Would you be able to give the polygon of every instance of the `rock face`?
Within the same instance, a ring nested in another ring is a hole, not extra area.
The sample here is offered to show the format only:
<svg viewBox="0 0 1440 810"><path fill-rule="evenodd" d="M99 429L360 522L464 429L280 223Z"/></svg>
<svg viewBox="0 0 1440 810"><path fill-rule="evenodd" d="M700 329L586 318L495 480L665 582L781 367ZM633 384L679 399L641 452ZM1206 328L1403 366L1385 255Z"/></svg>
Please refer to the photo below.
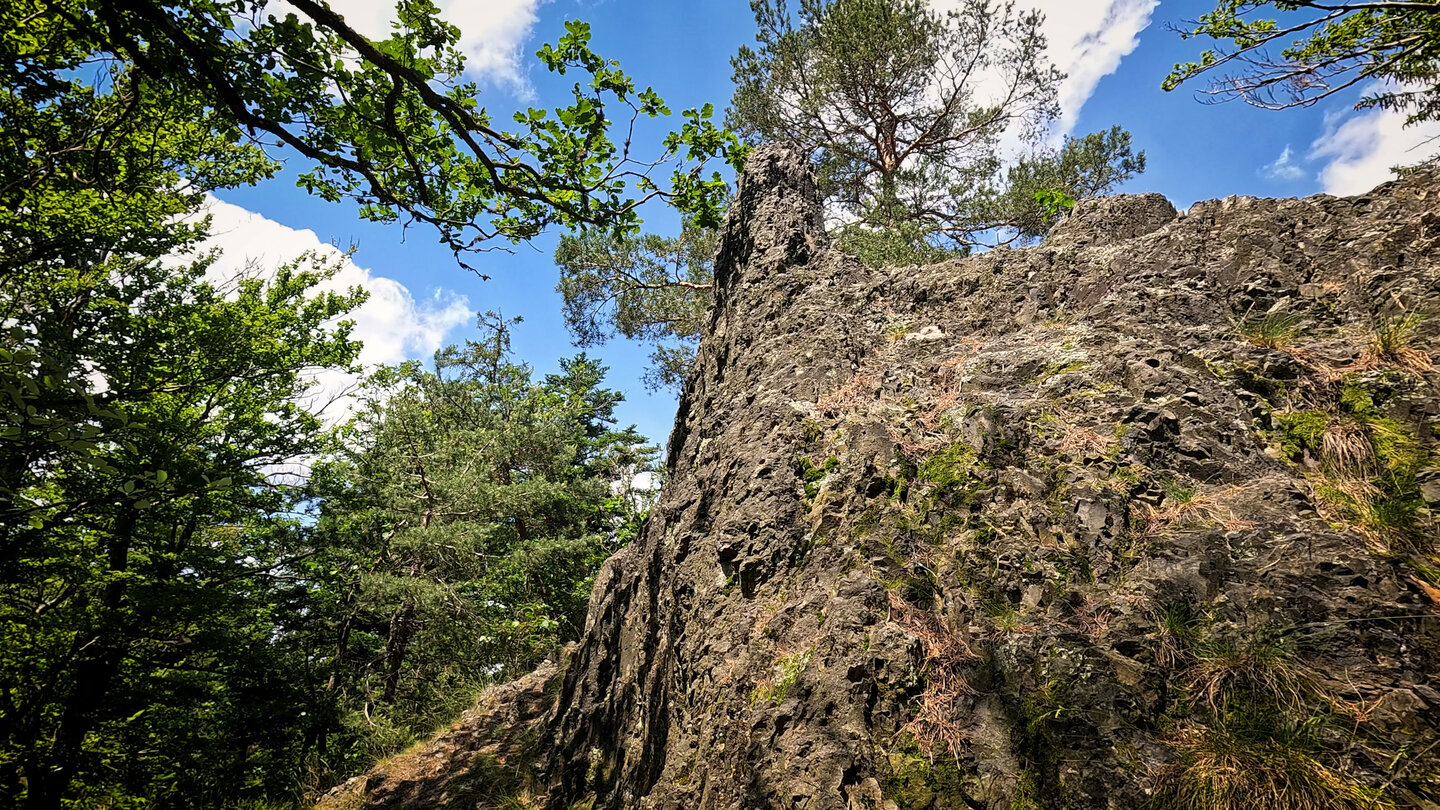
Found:
<svg viewBox="0 0 1440 810"><path fill-rule="evenodd" d="M605 565L549 714L533 722L535 799L555 808L1321 808L1440 807L1440 566L1435 553L1440 378L1431 362L1440 316L1440 184L1424 175L1385 185L1366 197L1207 201L1182 216L1155 194L1082 204L1042 245L919 267L872 270L827 247L813 182L800 155L768 147L751 156L716 262L717 304L671 438L668 484L641 537Z"/></svg>

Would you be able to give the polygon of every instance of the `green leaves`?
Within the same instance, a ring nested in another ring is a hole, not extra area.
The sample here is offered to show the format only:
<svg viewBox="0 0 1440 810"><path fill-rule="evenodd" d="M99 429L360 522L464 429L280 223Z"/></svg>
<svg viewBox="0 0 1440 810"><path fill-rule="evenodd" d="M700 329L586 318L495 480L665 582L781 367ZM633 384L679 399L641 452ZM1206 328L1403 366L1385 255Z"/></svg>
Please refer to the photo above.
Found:
<svg viewBox="0 0 1440 810"><path fill-rule="evenodd" d="M204 281L209 258L185 262L204 235L205 221L195 215L206 189L262 179L272 168L260 152L213 122L206 108L145 74L112 73L102 92L64 76L86 53L62 24L52 24L43 50L25 38L5 40L0 67L11 91L0 96L0 113L15 126L0 144L0 322L0 621L8 641L1 652L0 763L30 762L29 801L56 806L67 800L129 805L136 797L198 805L258 792L281 796L295 787L291 745L303 737L290 718L304 699L273 683L264 692L295 702L260 719L269 739L232 748L256 733L246 728L257 682L301 683L301 656L282 662L276 618L288 609L271 579L286 566L294 490L271 478L272 467L321 450L325 432L316 417L296 405L310 370L351 364L358 349L334 323L360 296L313 293L331 269L307 260L222 293ZM19 806L18 785L0 781L0 795Z"/></svg>
<svg viewBox="0 0 1440 810"><path fill-rule="evenodd" d="M1440 51L1440 3L1430 0L1402 3L1339 2L1320 4L1295 0L1221 0L1212 11L1201 15L1180 33L1183 39L1208 38L1225 43L1224 47L1204 50L1196 61L1176 64L1161 84L1168 92L1205 73L1215 77L1200 93L1221 100L1241 99L1261 108L1280 109L1309 106L1357 85L1379 87L1356 103L1357 108L1375 106L1409 112L1407 124L1434 119L1440 107L1440 75L1436 66ZM1253 18L1263 8L1288 16ZM1277 45L1280 49L1278 59L1272 53Z"/></svg>
<svg viewBox="0 0 1440 810"><path fill-rule="evenodd" d="M964 0L955 10L941 14L920 0L802 0L794 15L781 0L754 0L758 48L743 47L731 61L736 87L725 122L749 140L785 140L812 152L819 186L833 215L849 223L837 235L841 244L872 262L930 260L949 249L958 251L1033 238L1044 218L1035 204L1033 187L1017 189L1000 149L1002 135L1020 136L1027 150L1020 162L1041 163L1054 159L1039 137L1059 113L1056 90L1063 77L1047 59L1042 15L992 0ZM1088 190L1105 189L1139 169L1139 160L1081 165L1096 174L1074 181Z"/></svg>
<svg viewBox="0 0 1440 810"><path fill-rule="evenodd" d="M643 497L632 497L627 482L653 464L654 453L632 429L615 429L614 410L622 397L603 387L605 368L583 355L560 362L560 371L540 379L510 356L509 333L513 321L486 315L479 339L439 351L431 368L393 369L377 374L349 429L344 451L317 467L311 488L320 505L318 532L324 541L334 608L325 619L348 630L326 667L341 707L359 721L338 736L380 756L413 734L423 734L463 708L463 697L490 680L517 676L581 628L594 572L642 520ZM402 732L394 740L376 733L376 727ZM449 684L443 691L432 686L442 678Z"/></svg>
<svg viewBox="0 0 1440 810"><path fill-rule="evenodd" d="M550 111L530 110L510 116L517 129L495 128L473 82L464 81L458 30L440 19L434 3L405 0L398 5L396 30L383 41L362 37L322 0L297 0L281 18L259 0L184 0L178 4L143 0L110 14L108 0L79 0L69 12L31 1L8 13L17 22L8 31L48 31L46 39L12 32L0 54L7 80L26 109L46 97L60 107L83 106L95 91L69 79L86 60L112 59L116 83L156 84L154 91L190 106L200 130L249 155L242 162L194 155L186 167L205 177L194 191L266 177L275 168L260 149L242 143L297 153L309 167L296 182L324 201L353 200L368 220L426 224L460 257L492 240L524 241L553 225L632 230L640 225L638 206L657 196L686 211L711 212L723 204L724 195L715 185L690 183L708 165L735 159L738 142L706 120L688 127L659 160L631 158L632 143L611 139L610 130L671 113L653 89L638 90L619 64L591 51L589 25L572 19L556 44L543 46L537 55L547 69L560 74L579 73L572 103ZM683 179L680 187L659 185L667 174ZM116 93L114 110L124 110L123 93Z"/></svg>

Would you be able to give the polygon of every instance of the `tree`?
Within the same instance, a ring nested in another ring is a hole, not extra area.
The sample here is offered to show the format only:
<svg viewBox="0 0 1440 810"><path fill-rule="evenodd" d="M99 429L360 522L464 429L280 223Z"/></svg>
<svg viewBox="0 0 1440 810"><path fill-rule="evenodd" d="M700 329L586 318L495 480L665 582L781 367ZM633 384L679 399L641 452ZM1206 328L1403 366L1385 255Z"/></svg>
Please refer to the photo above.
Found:
<svg viewBox="0 0 1440 810"><path fill-rule="evenodd" d="M509 322L489 315L481 320L482 339L441 350L428 370L413 364L377 373L337 458L318 467L313 490L321 502L319 529L341 596L334 600L330 684L341 712L334 732L339 750L329 755L341 765L367 765L458 714L483 684L524 674L561 642L579 636L597 567L636 530L645 505L625 489L635 474L652 469L655 451L631 428L616 430L614 408L624 398L603 386L604 368L583 355L562 362L560 372L535 380L530 368L510 358Z"/></svg>
<svg viewBox="0 0 1440 810"><path fill-rule="evenodd" d="M713 296L713 262L718 245L718 231L699 227L693 220L686 220L678 237L663 237L655 234L623 235L591 231L562 235L554 257L562 275L557 289L563 294L565 322L581 347L599 345L616 335L652 344L651 367L646 376L646 387L680 389L693 362L695 349Z"/></svg>
<svg viewBox="0 0 1440 810"><path fill-rule="evenodd" d="M588 25L569 21L564 37L537 54L550 72L581 74L573 89L573 103L550 112L533 109L513 115L513 128L502 128L480 102L478 86L463 80L458 29L443 22L431 0L399 1L395 34L380 42L363 37L323 0L292 0L283 19L268 13L265 0L19 0L0 12L0 70L13 103L79 105L98 91L72 78L89 73L97 61L112 64L111 76L142 76L149 81L124 80L132 93L161 87L203 109L204 125L236 142L249 141L274 155L297 152L312 168L299 179L305 189L327 200L354 199L369 220L430 224L458 257L495 239L526 240L551 224L631 230L640 222L635 208L649 198L664 197L706 222L717 222L727 187L717 172L703 173L707 161L717 157L738 162L744 151L735 139L712 125L707 108L685 110L683 127L666 138L653 160L634 157L629 136L617 144L609 128L671 113L653 89L639 90L615 62L590 51ZM673 167L665 187L656 180L665 165ZM135 114L135 108L120 105L112 112L119 117ZM62 151L48 153L57 161L69 160Z"/></svg>
<svg viewBox="0 0 1440 810"><path fill-rule="evenodd" d="M310 369L351 365L358 348L334 322L359 296L312 293L324 274L291 265L266 283L254 278L222 291L204 282L205 262L179 269L131 256L124 272L86 268L77 300L75 283L27 284L25 300L5 289L0 305L32 315L10 330L4 354L9 371L75 364L87 371L88 389L31 387L33 416L62 427L39 436L25 418L6 427L20 439L5 449L11 491L0 520L5 565L0 570L0 616L6 639L0 658L0 792L33 808L52 808L71 798L98 804L129 795L165 804L185 796L197 800L221 787L205 777L232 777L237 791L275 765L257 735L274 733L229 724L249 690L271 691L287 679L271 667L271 592L293 549L283 515L294 507L291 489L273 476L277 466L322 449L323 425L297 404ZM196 751L183 742L212 734L203 771L183 767ZM283 758L268 784L295 779L293 758ZM24 389L29 377L14 375L6 383Z"/></svg>
<svg viewBox="0 0 1440 810"><path fill-rule="evenodd" d="M1145 154L1132 152L1130 133L1117 125L1108 131L1092 133L1078 138L1067 137L1059 148L1042 148L1032 155L1024 157L1007 169L1005 186L992 198L984 201L983 206L994 212L992 221L1001 222L1021 239L1042 238L1061 212L1041 202L1046 196L1063 200L1062 208L1073 207L1076 201L1100 196L1130 177L1145 170Z"/></svg>
<svg viewBox="0 0 1440 810"><path fill-rule="evenodd" d="M745 138L790 141L814 153L821 187L839 223L888 232L875 239L862 230L849 237L902 248L897 258L925 255L925 246L937 237L960 247L990 243L981 235L997 229L1034 235L1040 212L1032 197L1007 186L1000 144L1007 133L1031 143L1058 114L1056 86L1065 77L1047 61L1039 11L1017 12L1012 3L967 0L959 10L939 15L920 0L801 0L796 23L783 0L753 0L759 49L743 47L732 61L736 88L726 123ZM1143 168L1143 157L1132 154L1128 136L1081 139L1085 147L1033 151L1019 178L1045 177L1072 185L1058 189L1078 198L1104 192ZM1073 158L1064 169L1058 165L1062 155Z"/></svg>
<svg viewBox="0 0 1440 810"><path fill-rule="evenodd" d="M1376 108L1405 112L1409 124L1440 118L1440 0L1377 0L1370 2L1295 0L1224 0L1180 32L1185 39L1204 37L1228 42L1230 46L1205 50L1196 62L1177 64L1162 85L1169 91L1198 76L1232 70L1213 80L1202 93L1216 101L1238 98L1258 107L1277 109L1308 106L1358 85L1364 93L1355 108ZM1268 6L1287 17L1255 16ZM1271 47L1283 46L1278 56L1271 56Z"/></svg>
<svg viewBox="0 0 1440 810"><path fill-rule="evenodd" d="M316 294L315 287L333 268L305 258L276 270L272 279L238 279L222 288L207 282L210 256L195 254L207 231L198 208L207 191L266 178L274 164L183 88L117 67L79 70L89 48L43 13L19 23L23 5L4 8L0 156L0 557L0 793L10 806L192 806L294 793L304 755L305 656L291 648L283 627L298 621L306 606L292 599L295 562L305 557L304 530L290 516L297 491L273 474L277 466L324 449L324 426L296 402L315 368L350 367L358 349L338 320L361 294Z"/></svg>

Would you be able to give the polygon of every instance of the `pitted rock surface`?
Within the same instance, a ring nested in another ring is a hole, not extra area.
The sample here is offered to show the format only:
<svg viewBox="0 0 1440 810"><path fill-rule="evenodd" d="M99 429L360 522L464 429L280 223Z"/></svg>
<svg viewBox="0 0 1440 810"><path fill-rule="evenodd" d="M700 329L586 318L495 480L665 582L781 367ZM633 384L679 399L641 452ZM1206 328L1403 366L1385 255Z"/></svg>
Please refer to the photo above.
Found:
<svg viewBox="0 0 1440 810"><path fill-rule="evenodd" d="M671 436L666 487L641 536L605 565L536 752L537 783L551 808L1142 808L1165 805L1198 779L1195 763L1246 729L1241 771L1273 753L1329 785L1328 806L1440 807L1440 589L1434 552L1440 377L1427 361L1440 321L1406 316L1440 312L1440 186L1427 174L1384 185L1365 197L1206 201L1181 216L1158 194L1082 204L1043 244L915 268L872 270L827 246L812 178L802 156L770 146L756 151L743 175L717 262L717 304ZM1402 351L1376 352L1372 334L1403 322ZM1293 720L1311 731L1285 749L1272 741ZM1287 323L1296 318L1266 349L1261 326ZM1392 512L1347 507L1345 491Z"/></svg>

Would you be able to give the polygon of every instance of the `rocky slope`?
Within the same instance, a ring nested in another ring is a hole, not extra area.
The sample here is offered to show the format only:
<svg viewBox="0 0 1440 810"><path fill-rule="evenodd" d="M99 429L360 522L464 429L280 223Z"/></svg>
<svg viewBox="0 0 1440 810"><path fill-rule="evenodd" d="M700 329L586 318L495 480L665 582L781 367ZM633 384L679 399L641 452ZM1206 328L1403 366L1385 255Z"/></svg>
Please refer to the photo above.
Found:
<svg viewBox="0 0 1440 810"><path fill-rule="evenodd" d="M343 786L327 806L493 807L502 793L537 806L610 808L1440 808L1440 563L1435 559L1440 378L1431 362L1440 316L1440 184L1421 174L1358 197L1200 202L1182 216L1155 194L1082 204L1042 245L927 266L871 270L827 247L811 177L797 154L769 147L751 157L717 259L717 305L671 439L668 485L641 538L607 563L596 585L584 636L555 673L512 685L425 751Z"/></svg>

